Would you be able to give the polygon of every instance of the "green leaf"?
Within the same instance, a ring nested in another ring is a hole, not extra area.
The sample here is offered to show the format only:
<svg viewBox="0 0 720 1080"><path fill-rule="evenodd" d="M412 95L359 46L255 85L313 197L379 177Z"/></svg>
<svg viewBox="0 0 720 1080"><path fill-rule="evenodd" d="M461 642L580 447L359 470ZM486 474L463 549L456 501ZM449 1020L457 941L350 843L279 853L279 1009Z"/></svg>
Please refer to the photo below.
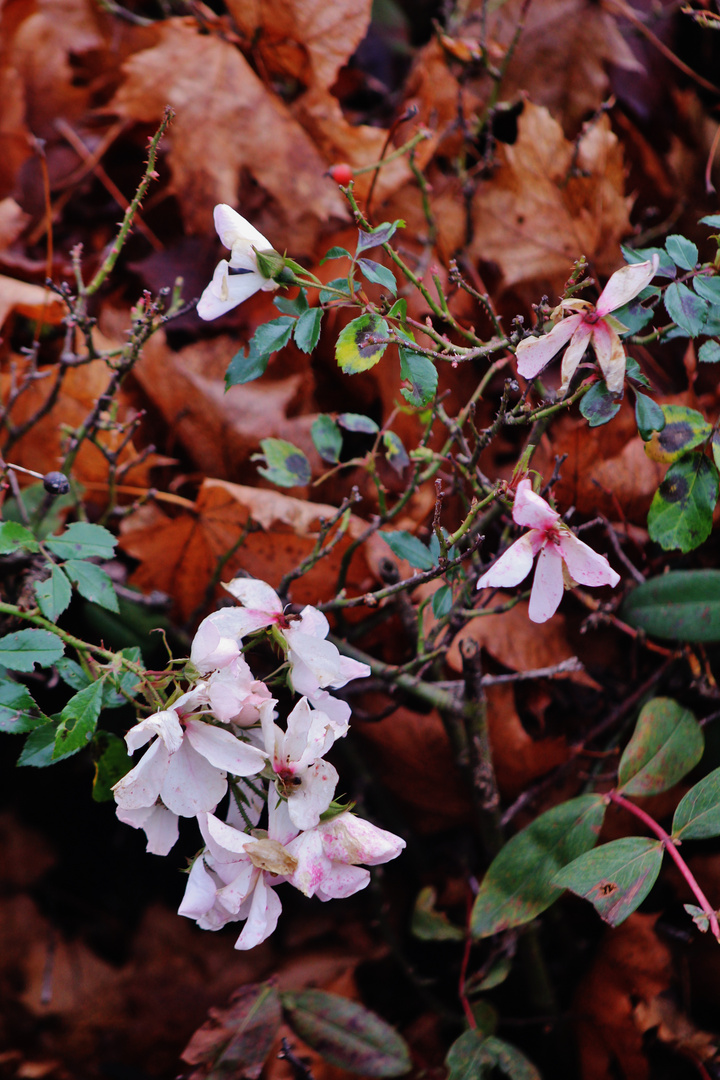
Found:
<svg viewBox="0 0 720 1080"><path fill-rule="evenodd" d="M508 1077L512 1080L541 1080L540 1075L533 1065L519 1050L495 1036L485 1037L479 1029L472 1029L463 1033L450 1048L445 1060L448 1071L448 1080L493 1080L499 1074Z"/></svg>
<svg viewBox="0 0 720 1080"><path fill-rule="evenodd" d="M421 540L412 534L404 530L391 532L382 531L378 534L388 545L395 556L409 562L411 566L421 570L429 570L434 568L435 562L429 550Z"/></svg>
<svg viewBox="0 0 720 1080"><path fill-rule="evenodd" d="M638 363L632 356L626 356L626 377L633 383L642 386L649 389L651 385L647 378L643 373Z"/></svg>
<svg viewBox="0 0 720 1080"><path fill-rule="evenodd" d="M395 302L387 313L387 318L394 318L400 321L401 325L405 323L407 316L407 301L405 298L401 298L395 301Z"/></svg>
<svg viewBox="0 0 720 1080"><path fill-rule="evenodd" d="M380 430L378 424L370 418L361 414L351 413L343 413L338 416L338 423L347 430L352 432L372 435L377 433Z"/></svg>
<svg viewBox="0 0 720 1080"><path fill-rule="evenodd" d="M648 516L649 537L666 550L678 549L684 552L691 551L705 541L711 532L713 511L718 498L718 469L703 454L695 453L682 458L670 466L652 501Z"/></svg>
<svg viewBox="0 0 720 1080"><path fill-rule="evenodd" d="M319 339L323 314L322 308L316 307L308 310L299 317L295 325L293 333L294 339L298 347L305 353L311 353L317 345Z"/></svg>
<svg viewBox="0 0 720 1080"><path fill-rule="evenodd" d="M382 223L369 231L359 230L357 249L357 255L364 251L389 241L396 231L398 227L404 227L405 222L399 219L391 223L387 222Z"/></svg>
<svg viewBox="0 0 720 1080"><path fill-rule="evenodd" d="M621 401L607 389L606 382L602 381L594 384L581 400L580 405L580 412L588 421L590 427L602 426L607 423L617 414L621 407Z"/></svg>
<svg viewBox="0 0 720 1080"><path fill-rule="evenodd" d="M352 255L344 247L338 246L332 247L320 261L320 265L322 265L327 261L344 257L346 257L352 261Z"/></svg>
<svg viewBox="0 0 720 1080"><path fill-rule="evenodd" d="M67 657L62 657L55 663L55 668L63 681L72 688L76 690L82 689L93 681L81 666L75 661Z"/></svg>
<svg viewBox="0 0 720 1080"><path fill-rule="evenodd" d="M69 526L65 532L59 536L48 539L45 544L55 555L62 559L75 558L84 559L94 557L109 559L113 557L117 540L105 527L81 522L75 522Z"/></svg>
<svg viewBox="0 0 720 1080"><path fill-rule="evenodd" d="M708 303L693 292L685 285L674 281L667 288L664 297L664 304L670 318L691 337L697 336L702 330L708 315Z"/></svg>
<svg viewBox="0 0 720 1080"><path fill-rule="evenodd" d="M193 1076L201 1076L206 1080L257 1080L276 1039L282 1018L279 995L274 986L263 983L243 986L232 994L230 1006L223 1009L213 1009L212 1018L195 1033L182 1055L182 1060L189 1064L203 1066L198 1070L193 1070Z"/></svg>
<svg viewBox="0 0 720 1080"><path fill-rule="evenodd" d="M351 1000L318 990L305 990L296 993L284 992L280 995L286 1021L301 1038L331 1064L366 1077L391 1077L404 1075L412 1067L407 1045L395 1029L373 1013Z"/></svg>
<svg viewBox="0 0 720 1080"><path fill-rule="evenodd" d="M54 763L53 753L57 726L56 720L38 727L28 735L17 762L17 766L47 767Z"/></svg>
<svg viewBox="0 0 720 1080"><path fill-rule="evenodd" d="M667 237L665 245L665 248L675 264L684 270L690 271L694 269L697 263L699 254L697 246L690 240L679 234L674 234Z"/></svg>
<svg viewBox="0 0 720 1080"><path fill-rule="evenodd" d="M663 856L662 842L642 837L626 837L600 846L576 859L557 874L553 880L555 885L570 889L573 893L590 901L602 919L613 926L619 925L639 906L649 893L659 874Z"/></svg>
<svg viewBox="0 0 720 1080"><path fill-rule="evenodd" d="M274 304L282 314L296 317L300 316L310 308L307 299L306 291L303 287L295 299L292 300L285 296L278 296L273 300Z"/></svg>
<svg viewBox="0 0 720 1080"><path fill-rule="evenodd" d="M655 401L647 396L636 391L636 400L635 415L639 434L644 441L648 441L654 431L661 432L665 426L667 421L662 409Z"/></svg>
<svg viewBox="0 0 720 1080"><path fill-rule="evenodd" d="M106 731L97 731L93 740L94 746L98 753L95 763L95 772L92 789L92 799L97 802L103 802L110 801L113 797L112 788L133 766L132 760L128 754L124 740L113 733Z"/></svg>
<svg viewBox="0 0 720 1080"><path fill-rule="evenodd" d="M303 451L287 441L278 439L263 439L260 444L262 451L262 455L253 455L251 460L264 460L266 464L258 467L258 471L274 484L283 487L305 486L309 483L312 475L310 463Z"/></svg>
<svg viewBox="0 0 720 1080"><path fill-rule="evenodd" d="M720 570L677 570L647 581L633 590L621 606L621 618L635 628L640 629L655 637L692 643L720 641Z"/></svg>
<svg viewBox="0 0 720 1080"><path fill-rule="evenodd" d="M451 924L446 914L437 910L436 906L437 894L435 889L430 885L421 890L417 897L411 920L411 933L418 939L428 941L464 941L465 934L463 929Z"/></svg>
<svg viewBox="0 0 720 1080"><path fill-rule="evenodd" d="M259 326L251 339L250 350L260 355L269 355L279 350L288 342L296 320L289 316L281 316Z"/></svg>
<svg viewBox="0 0 720 1080"><path fill-rule="evenodd" d="M119 609L117 597L112 581L108 574L98 566L83 560L69 560L65 563L64 568L82 596L88 600L108 610L118 613Z"/></svg>
<svg viewBox="0 0 720 1080"><path fill-rule="evenodd" d="M701 727L692 713L672 699L660 697L651 700L641 710L632 736L622 755L618 771L619 790L625 795L644 796L657 794L670 789L700 762L704 749L704 740Z"/></svg>
<svg viewBox="0 0 720 1080"><path fill-rule="evenodd" d="M683 905L684 909L691 917L698 929L703 933L707 933L709 929L709 917L701 908L696 905L686 903Z"/></svg>
<svg viewBox="0 0 720 1080"><path fill-rule="evenodd" d="M39 608L43 615L51 622L56 622L58 617L69 606L72 594L71 586L67 576L59 566L50 563L50 576L42 581L35 582L34 589Z"/></svg>
<svg viewBox="0 0 720 1080"><path fill-rule="evenodd" d="M449 612L452 606L453 599L452 596L452 588L448 585L443 585L432 595L432 610L435 618L441 618Z"/></svg>
<svg viewBox="0 0 720 1080"><path fill-rule="evenodd" d="M474 938L482 938L531 921L550 906L562 894L552 883L552 879L564 866L595 845L605 815L605 803L601 796L585 795L561 804L541 815L525 829L510 839L493 861L481 884L472 913L471 927Z"/></svg>
<svg viewBox="0 0 720 1080"><path fill-rule="evenodd" d="M720 277L716 276L709 277L703 276L696 276L693 281L693 286L697 294L714 305L720 304Z"/></svg>
<svg viewBox="0 0 720 1080"><path fill-rule="evenodd" d="M627 263L632 264L651 260L656 253L659 258L659 264L656 276L672 278L676 276L676 267L673 261L665 250L657 247L633 249L625 245L621 245L621 251Z"/></svg>
<svg viewBox="0 0 720 1080"><path fill-rule="evenodd" d="M0 525L0 554L8 554L19 548L23 548L31 552L39 551L39 545L32 532L20 523L13 521L3 521Z"/></svg>
<svg viewBox="0 0 720 1080"><path fill-rule="evenodd" d="M103 679L98 679L74 695L60 713L60 723L57 729L53 754L53 761L70 755L87 746L91 739L95 729L102 705L103 691Z"/></svg>
<svg viewBox="0 0 720 1080"><path fill-rule="evenodd" d="M406 467L410 464L410 459L402 442L397 434L389 430L384 432L382 437L387 461L400 476Z"/></svg>
<svg viewBox="0 0 720 1080"><path fill-rule="evenodd" d="M52 666L64 653L64 643L51 631L36 629L27 629L12 633L0 638L0 665L12 671L31 672L37 662L42 668Z"/></svg>
<svg viewBox="0 0 720 1080"><path fill-rule="evenodd" d="M720 344L714 340L703 342L698 352L698 361L705 363L717 363L720 359Z"/></svg>
<svg viewBox="0 0 720 1080"><path fill-rule="evenodd" d="M351 294L347 277L334 279L327 283L326 287L320 290L319 296L319 300L321 304L330 302L338 299L333 290L336 290L349 297ZM352 286L353 294L359 290L360 286L356 281L352 281Z"/></svg>
<svg viewBox="0 0 720 1080"><path fill-rule="evenodd" d="M701 413L685 406L673 405L655 406L660 409L665 421L646 441L645 452L650 459L663 463L672 463L688 452L703 445L712 434L712 428Z"/></svg>
<svg viewBox="0 0 720 1080"><path fill-rule="evenodd" d="M700 224L705 224L715 228L720 228L720 215L709 215L702 217L699 221Z"/></svg>
<svg viewBox="0 0 720 1080"><path fill-rule="evenodd" d="M683 840L696 839L704 839L720 835L720 767L711 772L686 793L676 808L672 826L672 836Z"/></svg>
<svg viewBox="0 0 720 1080"><path fill-rule="evenodd" d="M348 374L355 374L368 370L378 363L386 349L386 345L378 343L373 339L388 337L389 331L387 323L375 313L367 313L351 321L339 335L336 343L335 354L339 367Z"/></svg>
<svg viewBox="0 0 720 1080"><path fill-rule="evenodd" d="M25 686L11 681L7 681L0 684L0 732L11 734L23 734L49 722L49 718L42 713L36 704L29 691Z"/></svg>
<svg viewBox="0 0 720 1080"><path fill-rule="evenodd" d="M362 258L358 258L357 263L366 279L385 288L395 296L397 291L397 283L394 275L390 269L372 260Z"/></svg>
<svg viewBox="0 0 720 1080"><path fill-rule="evenodd" d="M253 381L263 375L267 369L270 357L269 353L264 354L255 352L251 347L246 355L244 348L237 352L233 357L226 371L225 378L226 390L235 385L243 385Z"/></svg>
<svg viewBox="0 0 720 1080"><path fill-rule="evenodd" d="M416 407L424 407L434 398L438 384L438 370L428 357L401 347L399 351L401 371L401 377L410 384L410 388L401 387L401 393L407 402Z"/></svg>
<svg viewBox="0 0 720 1080"><path fill-rule="evenodd" d="M637 333L651 321L654 315L654 308L644 306L639 297L635 297L625 305L613 311L612 316L627 329L618 332L622 338ZM629 371L625 372L629 375Z"/></svg>
<svg viewBox="0 0 720 1080"><path fill-rule="evenodd" d="M311 429L311 435L314 445L320 456L324 461L334 464L339 462L339 457L342 447L342 434L335 420L329 414L320 414L313 422Z"/></svg>

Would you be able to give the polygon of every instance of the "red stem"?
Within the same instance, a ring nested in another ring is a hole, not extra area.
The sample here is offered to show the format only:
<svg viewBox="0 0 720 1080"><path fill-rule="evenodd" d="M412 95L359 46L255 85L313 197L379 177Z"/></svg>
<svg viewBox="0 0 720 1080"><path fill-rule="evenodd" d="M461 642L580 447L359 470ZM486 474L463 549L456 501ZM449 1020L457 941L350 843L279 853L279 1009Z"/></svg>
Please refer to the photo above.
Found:
<svg viewBox="0 0 720 1080"><path fill-rule="evenodd" d="M608 798L617 805L622 807L644 823L651 832L660 839L667 852L675 862L681 874L696 898L703 912L707 916L710 928L716 939L720 942L720 926L716 913L705 896L692 873L677 849L676 842L653 818L640 808L615 791L608 792Z"/></svg>

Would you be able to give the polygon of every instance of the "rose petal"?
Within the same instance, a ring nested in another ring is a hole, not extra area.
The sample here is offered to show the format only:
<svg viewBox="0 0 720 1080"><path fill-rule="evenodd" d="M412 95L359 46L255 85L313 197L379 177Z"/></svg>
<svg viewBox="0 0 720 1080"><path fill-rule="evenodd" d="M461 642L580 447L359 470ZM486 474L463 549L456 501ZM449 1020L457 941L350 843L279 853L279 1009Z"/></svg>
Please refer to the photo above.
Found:
<svg viewBox="0 0 720 1080"><path fill-rule="evenodd" d="M627 303L641 292L650 282L657 272L660 257L656 254L649 261L627 265L612 274L598 300L596 310L601 317Z"/></svg>
<svg viewBox="0 0 720 1080"><path fill-rule="evenodd" d="M171 756L162 740L158 739L148 750L137 765L114 785L113 790L116 803L124 809L134 809L153 806L157 801L163 785Z"/></svg>
<svg viewBox="0 0 720 1080"><path fill-rule="evenodd" d="M623 388L626 364L626 354L621 341L616 331L604 321L600 320L593 329L593 344L599 364L604 376L608 390L612 393L621 393Z"/></svg>
<svg viewBox="0 0 720 1080"><path fill-rule="evenodd" d="M562 599L564 588L561 554L552 542L547 542L540 553L537 564L529 603L528 614L531 621L538 623L545 622L555 613Z"/></svg>
<svg viewBox="0 0 720 1080"><path fill-rule="evenodd" d="M513 519L517 524L534 529L546 529L554 525L559 519L560 515L550 507L548 503L533 491L530 479L526 478L517 485L513 508Z"/></svg>
<svg viewBox="0 0 720 1080"><path fill-rule="evenodd" d="M537 534L535 530L531 530L516 541L493 565L478 581L477 588L496 587L508 587L520 583L530 572L534 555L533 540Z"/></svg>
<svg viewBox="0 0 720 1080"><path fill-rule="evenodd" d="M233 251L233 258L240 254L241 250L248 252L250 257L254 256L253 248L260 251L272 249L272 246L267 239L242 216L227 204L217 204L214 209L214 224L223 246Z"/></svg>
<svg viewBox="0 0 720 1080"><path fill-rule="evenodd" d="M265 940L272 934L276 927L281 910L281 902L272 888L267 885L261 872L254 890L249 914L243 930L235 944L235 948L239 950L248 950Z"/></svg>
<svg viewBox="0 0 720 1080"><path fill-rule="evenodd" d="M547 365L571 337L582 322L582 315L574 315L562 320L553 327L549 333L540 337L531 337L523 339L516 348L517 370L525 379L532 379Z"/></svg>
<svg viewBox="0 0 720 1080"><path fill-rule="evenodd" d="M263 751L242 741L230 731L207 724L199 720L189 720L186 725L186 736L196 751L216 768L237 776L248 776L255 775L263 769L267 756Z"/></svg>
<svg viewBox="0 0 720 1080"><path fill-rule="evenodd" d="M188 740L184 739L181 748L170 758L160 794L165 805L176 814L185 817L193 817L202 812L214 810L226 791L227 787L226 774L215 767L203 756L196 751Z"/></svg>
<svg viewBox="0 0 720 1080"><path fill-rule="evenodd" d="M592 326L583 322L575 332L563 357L561 368L561 384L559 391L561 395L565 394L589 343L592 333Z"/></svg>
<svg viewBox="0 0 720 1080"><path fill-rule="evenodd" d="M563 530L559 538L559 546L562 557L572 578L578 583L593 586L609 585L614 587L620 581L620 576L611 566L605 557L596 552L570 532Z"/></svg>

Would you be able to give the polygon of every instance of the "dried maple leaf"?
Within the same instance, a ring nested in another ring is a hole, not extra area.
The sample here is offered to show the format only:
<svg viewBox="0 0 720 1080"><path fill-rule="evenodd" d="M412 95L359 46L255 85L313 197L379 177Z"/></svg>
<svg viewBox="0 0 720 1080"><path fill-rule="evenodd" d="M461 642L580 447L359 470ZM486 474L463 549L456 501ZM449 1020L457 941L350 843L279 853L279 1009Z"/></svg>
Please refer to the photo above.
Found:
<svg viewBox="0 0 720 1080"><path fill-rule="evenodd" d="M44 287L0 275L0 329L4 324L9 314L13 311L29 319L42 320L45 324L60 325L65 312L64 306L57 296Z"/></svg>
<svg viewBox="0 0 720 1080"><path fill-rule="evenodd" d="M177 112L168 137L168 158L186 226L190 232L210 233L212 225L212 207L217 203L237 204L241 169L248 171L271 196L281 213L253 222L279 250L288 249L294 256L312 249L320 222L345 213L344 204L334 184L323 176L326 166L312 142L277 95L264 86L236 46L216 36L200 34L193 19L173 18L163 21L155 46L133 54L123 66L124 81L108 107L127 120L156 124L168 102Z"/></svg>
<svg viewBox="0 0 720 1080"><path fill-rule="evenodd" d="M527 103L518 122L518 137L514 145L501 145L498 150L499 167L490 179L479 184L473 202L474 235L469 250L475 258L498 264L506 287L528 282L553 282L559 290L574 261L584 254L602 274L618 266L618 240L630 231L629 216L632 199L624 196L623 152L604 115L582 136L577 153L547 109Z"/></svg>

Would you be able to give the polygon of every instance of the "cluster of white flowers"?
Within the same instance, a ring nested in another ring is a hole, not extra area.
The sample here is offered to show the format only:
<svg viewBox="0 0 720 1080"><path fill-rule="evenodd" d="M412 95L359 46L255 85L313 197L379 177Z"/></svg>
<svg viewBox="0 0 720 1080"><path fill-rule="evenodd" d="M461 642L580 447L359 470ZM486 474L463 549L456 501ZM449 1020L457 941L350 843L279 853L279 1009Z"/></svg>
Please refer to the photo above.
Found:
<svg viewBox="0 0 720 1080"><path fill-rule="evenodd" d="M191 664L199 676L190 690L175 699L169 707L146 718L129 731L125 740L131 753L154 740L137 765L114 786L119 820L146 831L149 852L165 856L178 840L178 817L196 817L206 846L193 863L179 912L206 929L217 929L232 921L246 921L235 947L246 951L273 933L282 905L273 889L283 881L320 900L348 897L368 884L371 874L359 864L376 865L397 857L405 841L332 804L338 779L336 769L323 758L336 740L348 733L350 705L329 693L370 672L368 666L343 656L327 638L329 626L324 614L307 605L299 615L285 615L280 598L268 584L254 579L237 579L225 586L243 606L217 610L202 622L192 644ZM255 678L247 660L244 638L264 629L287 658L289 686L302 696L287 717L284 730L278 723L277 701L263 682ZM231 787L225 821L214 813ZM266 814L265 828L257 828Z"/></svg>

